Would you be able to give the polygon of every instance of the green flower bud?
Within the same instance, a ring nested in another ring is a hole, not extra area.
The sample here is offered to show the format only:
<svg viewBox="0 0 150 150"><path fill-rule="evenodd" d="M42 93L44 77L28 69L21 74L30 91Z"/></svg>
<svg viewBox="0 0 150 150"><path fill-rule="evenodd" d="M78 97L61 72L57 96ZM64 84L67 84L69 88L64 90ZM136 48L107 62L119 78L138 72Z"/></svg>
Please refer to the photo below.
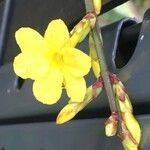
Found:
<svg viewBox="0 0 150 150"><path fill-rule="evenodd" d="M116 135L118 123L118 115L119 114L115 113L113 114L106 120L105 125L105 133L107 137L108 135L108 137Z"/></svg>
<svg viewBox="0 0 150 150"><path fill-rule="evenodd" d="M102 3L101 5L102 1L101 3L102 0L93 0L94 10L95 8L95 12L98 16L100 14Z"/></svg>
<svg viewBox="0 0 150 150"><path fill-rule="evenodd" d="M121 137L123 146L125 150L138 150L138 146L139 146L141 136L141 132L139 124L131 112L124 112L126 113L122 113L122 119L123 119L121 124L122 128L122 132L120 136Z"/></svg>

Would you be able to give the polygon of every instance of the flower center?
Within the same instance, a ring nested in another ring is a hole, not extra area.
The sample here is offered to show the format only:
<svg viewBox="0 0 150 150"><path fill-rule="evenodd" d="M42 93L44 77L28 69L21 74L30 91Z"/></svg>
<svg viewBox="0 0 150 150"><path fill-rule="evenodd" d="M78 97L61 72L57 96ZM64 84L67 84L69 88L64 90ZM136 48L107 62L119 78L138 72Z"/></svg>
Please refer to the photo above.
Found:
<svg viewBox="0 0 150 150"><path fill-rule="evenodd" d="M54 52L53 58L53 62L55 66L60 67L62 66L63 62L63 55L60 53L56 52L55 54Z"/></svg>
<svg viewBox="0 0 150 150"><path fill-rule="evenodd" d="M57 53L55 55L55 61L59 63L61 63L63 60L63 58L61 54Z"/></svg>

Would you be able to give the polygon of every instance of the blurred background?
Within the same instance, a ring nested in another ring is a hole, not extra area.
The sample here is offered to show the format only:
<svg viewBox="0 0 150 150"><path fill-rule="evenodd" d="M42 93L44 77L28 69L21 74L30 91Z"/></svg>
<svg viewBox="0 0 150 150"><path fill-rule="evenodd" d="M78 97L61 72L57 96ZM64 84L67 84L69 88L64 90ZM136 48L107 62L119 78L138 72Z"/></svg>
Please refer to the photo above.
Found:
<svg viewBox="0 0 150 150"><path fill-rule="evenodd" d="M147 9L150 8L150 0L131 0L127 2L122 5L119 6L108 12L104 14L100 17L101 26L103 26L110 23L114 22L121 19L122 18L126 16L134 18L138 19L136 20L140 22L141 22L144 14Z"/></svg>

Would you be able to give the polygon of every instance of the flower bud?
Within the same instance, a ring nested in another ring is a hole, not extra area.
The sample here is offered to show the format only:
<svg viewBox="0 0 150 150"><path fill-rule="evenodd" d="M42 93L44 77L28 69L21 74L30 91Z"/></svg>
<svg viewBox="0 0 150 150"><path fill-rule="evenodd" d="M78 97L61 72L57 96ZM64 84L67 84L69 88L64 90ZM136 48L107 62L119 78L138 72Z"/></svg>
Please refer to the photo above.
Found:
<svg viewBox="0 0 150 150"><path fill-rule="evenodd" d="M102 1L101 3L102 0L93 0L94 9L96 14L99 15L101 10L101 7L102 3L101 5Z"/></svg>
<svg viewBox="0 0 150 150"><path fill-rule="evenodd" d="M123 102L119 100L119 104L121 112L127 112L127 111L132 113L133 112L133 108L129 98L128 95L126 95L125 100L124 102Z"/></svg>
<svg viewBox="0 0 150 150"><path fill-rule="evenodd" d="M126 92L125 90L124 92L124 87L122 83L118 82L117 84L113 84L113 90L115 94L117 102L118 101L121 112L131 111L130 112L132 113L133 110L132 105L130 101L129 97Z"/></svg>
<svg viewBox="0 0 150 150"><path fill-rule="evenodd" d="M135 140L137 144L138 143L139 145L141 134L140 127L138 122L135 118L132 113L128 112L124 112L122 116L125 123L127 127L127 128Z"/></svg>
<svg viewBox="0 0 150 150"><path fill-rule="evenodd" d="M96 17L93 11L89 11L84 18L85 19L90 21L90 25L92 29L93 27L94 29L96 21Z"/></svg>
<svg viewBox="0 0 150 150"><path fill-rule="evenodd" d="M70 33L71 35L70 42L70 46L74 47L78 42L80 42L86 37L90 30L90 21L85 19L82 19L73 29Z"/></svg>
<svg viewBox="0 0 150 150"><path fill-rule="evenodd" d="M122 88L119 84L116 84L116 95L120 101L124 102L125 100L126 94Z"/></svg>
<svg viewBox="0 0 150 150"><path fill-rule="evenodd" d="M103 81L101 77L99 77L96 82L92 84L93 92L93 98L96 98L99 94L99 93L101 90L103 86Z"/></svg>
<svg viewBox="0 0 150 150"><path fill-rule="evenodd" d="M89 103L96 97L101 93L103 85L102 79L100 77L96 82L89 87L88 87L83 101L81 102L73 102L70 100L68 104L61 110L57 117L56 122L58 124L62 124L70 120Z"/></svg>
<svg viewBox="0 0 150 150"><path fill-rule="evenodd" d="M122 142L124 149L125 150L138 150L138 145L132 142L132 141L129 136L127 136L123 138L125 139L122 141Z"/></svg>
<svg viewBox="0 0 150 150"><path fill-rule="evenodd" d="M112 83L113 84L118 84L120 81L120 79L118 78L116 74L110 73L109 76Z"/></svg>
<svg viewBox="0 0 150 150"><path fill-rule="evenodd" d="M80 109L79 104L80 103L71 103L67 105L61 110L61 111L58 115L56 121L57 124L62 124L68 121L74 117L79 111L79 107Z"/></svg>
<svg viewBox="0 0 150 150"><path fill-rule="evenodd" d="M112 81L113 85L113 90L115 94L116 100L119 105L120 113L119 120L121 124L121 129L122 129L121 133L119 133L120 138L121 136L123 146L125 150L138 150L139 142L140 144L141 132L140 127L138 122L133 115L133 110L132 105L130 101L129 96L128 96L124 86L118 77L114 74L110 74L110 80Z"/></svg>
<svg viewBox="0 0 150 150"><path fill-rule="evenodd" d="M108 135L108 137L116 135L118 123L118 115L119 114L115 113L113 114L106 120L105 125L105 133L107 137Z"/></svg>
<svg viewBox="0 0 150 150"><path fill-rule="evenodd" d="M89 40L89 44L90 54L89 54L92 60L91 64L92 62L92 68L95 76L97 79L100 75L100 67L98 58L96 50L95 44L92 33L90 31Z"/></svg>
<svg viewBox="0 0 150 150"><path fill-rule="evenodd" d="M70 42L70 46L75 47L78 42L80 42L78 43L82 42L90 31L92 26L96 25L95 24L96 19L94 14L92 12L88 12L90 13L87 13L87 15L74 27L70 33L71 35Z"/></svg>
<svg viewBox="0 0 150 150"><path fill-rule="evenodd" d="M123 146L125 150L138 150L139 142L140 144L141 132L140 127L137 121L133 115L133 114L129 112L124 112L126 113L122 113L122 119L123 119L121 123L122 128L122 132L120 136L121 137Z"/></svg>

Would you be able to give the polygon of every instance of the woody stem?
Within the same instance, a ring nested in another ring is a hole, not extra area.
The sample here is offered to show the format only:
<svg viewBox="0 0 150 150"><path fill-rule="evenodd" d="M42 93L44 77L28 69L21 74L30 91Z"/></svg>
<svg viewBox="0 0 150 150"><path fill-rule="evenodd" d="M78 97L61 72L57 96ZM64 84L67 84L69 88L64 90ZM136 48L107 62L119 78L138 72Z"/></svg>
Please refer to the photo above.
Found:
<svg viewBox="0 0 150 150"><path fill-rule="evenodd" d="M95 26L92 30L93 35L95 43L97 54L97 55L99 59L99 64L101 68L101 73L104 83L105 90L108 98L109 105L111 112L111 114L116 114L117 112L118 116L119 123L118 126L118 133L120 134L122 130L121 124L122 116L120 110L119 104L117 100L115 100L115 98L111 83L110 77L110 73L109 73L105 57L104 53L104 49L103 44L101 33L98 22L97 18L96 21Z"/></svg>
<svg viewBox="0 0 150 150"><path fill-rule="evenodd" d="M98 20L96 20L95 26L92 30L94 39L97 52L97 53L99 60L99 64L101 68L101 73L104 83L104 85L108 99L111 112L113 113L114 112L118 112L118 109L117 108L115 99L112 87L109 76L108 68L106 62L104 54L104 50L103 45L101 33L98 23Z"/></svg>

